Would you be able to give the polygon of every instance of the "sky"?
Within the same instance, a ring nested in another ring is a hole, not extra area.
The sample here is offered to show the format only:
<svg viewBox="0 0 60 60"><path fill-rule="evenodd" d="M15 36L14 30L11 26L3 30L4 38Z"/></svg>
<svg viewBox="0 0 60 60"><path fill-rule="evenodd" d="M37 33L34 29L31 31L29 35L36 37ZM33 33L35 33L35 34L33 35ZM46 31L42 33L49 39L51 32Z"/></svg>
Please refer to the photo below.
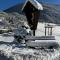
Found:
<svg viewBox="0 0 60 60"><path fill-rule="evenodd" d="M8 9L8 8L20 3L24 3L26 1L24 0L0 0L0 11L3 10ZM37 0L40 1L50 3L56 4L60 4L60 0Z"/></svg>

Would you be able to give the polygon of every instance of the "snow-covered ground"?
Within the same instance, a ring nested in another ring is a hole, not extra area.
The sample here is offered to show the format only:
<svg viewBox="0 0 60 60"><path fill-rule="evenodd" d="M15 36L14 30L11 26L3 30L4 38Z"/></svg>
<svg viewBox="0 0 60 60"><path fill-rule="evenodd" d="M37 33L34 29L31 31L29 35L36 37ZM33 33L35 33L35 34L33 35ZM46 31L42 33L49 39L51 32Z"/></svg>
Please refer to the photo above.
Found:
<svg viewBox="0 0 60 60"><path fill-rule="evenodd" d="M0 36L0 41L9 42L10 42L14 41L14 37L12 36L7 36L9 37L4 36Z"/></svg>
<svg viewBox="0 0 60 60"><path fill-rule="evenodd" d="M60 42L60 26L58 26L54 24L50 23L50 25L53 25L52 33L53 37L54 35L56 40L59 44ZM36 32L36 36L44 36L45 34L45 28L44 27L46 26L44 25L49 23L39 23L38 24ZM48 32L48 31L47 30L47 32Z"/></svg>
<svg viewBox="0 0 60 60"><path fill-rule="evenodd" d="M60 60L59 56L60 58L60 48L56 49L54 49L54 52L52 52L49 50L40 50L32 49L28 48L30 49L26 48L21 48L19 44L12 44L14 43L10 44L2 43L0 45L0 60ZM45 23L38 23L38 26L36 32L36 36L44 36L44 29ZM56 40L56 41L60 42L60 26L55 26L54 24L53 32L53 36L55 36ZM10 36L6 37L8 36L5 37L0 35L0 42L3 42L1 41L9 43L10 41L10 43L14 41L14 37L12 36ZM60 44L60 43L59 42L59 44Z"/></svg>

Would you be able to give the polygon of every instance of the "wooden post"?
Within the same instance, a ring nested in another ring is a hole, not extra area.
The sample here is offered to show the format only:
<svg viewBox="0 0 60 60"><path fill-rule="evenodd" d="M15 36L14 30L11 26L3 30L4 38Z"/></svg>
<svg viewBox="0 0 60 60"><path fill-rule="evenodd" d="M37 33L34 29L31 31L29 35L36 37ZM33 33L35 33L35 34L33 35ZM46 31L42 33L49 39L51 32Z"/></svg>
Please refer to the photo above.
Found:
<svg viewBox="0 0 60 60"><path fill-rule="evenodd" d="M35 30L33 30L33 36L35 36Z"/></svg>
<svg viewBox="0 0 60 60"><path fill-rule="evenodd" d="M45 37L46 35L46 26L45 28Z"/></svg>
<svg viewBox="0 0 60 60"><path fill-rule="evenodd" d="M48 28L48 37L50 35L49 26Z"/></svg>
<svg viewBox="0 0 60 60"><path fill-rule="evenodd" d="M52 37L52 26L51 28L50 34Z"/></svg>

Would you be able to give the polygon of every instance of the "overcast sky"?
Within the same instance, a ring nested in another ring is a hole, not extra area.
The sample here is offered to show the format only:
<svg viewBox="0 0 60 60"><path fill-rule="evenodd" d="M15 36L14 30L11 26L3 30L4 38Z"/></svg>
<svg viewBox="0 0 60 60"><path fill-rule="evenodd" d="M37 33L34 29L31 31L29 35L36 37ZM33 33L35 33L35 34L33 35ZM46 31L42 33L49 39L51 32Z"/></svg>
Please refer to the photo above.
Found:
<svg viewBox="0 0 60 60"><path fill-rule="evenodd" d="M24 0L0 0L0 10L4 10L15 5L26 1ZM37 0L40 1L50 3L56 4L60 4L60 0Z"/></svg>

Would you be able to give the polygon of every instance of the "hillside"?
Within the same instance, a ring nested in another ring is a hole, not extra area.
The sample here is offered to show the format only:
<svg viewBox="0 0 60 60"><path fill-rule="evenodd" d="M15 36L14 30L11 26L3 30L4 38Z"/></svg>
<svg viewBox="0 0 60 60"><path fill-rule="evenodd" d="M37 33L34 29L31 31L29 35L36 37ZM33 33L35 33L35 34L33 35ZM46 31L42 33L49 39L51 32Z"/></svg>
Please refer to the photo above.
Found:
<svg viewBox="0 0 60 60"><path fill-rule="evenodd" d="M21 9L23 5L24 4L17 4L17 5L10 7L7 9L3 11L8 13L12 12L17 12L21 14L22 13Z"/></svg>
<svg viewBox="0 0 60 60"><path fill-rule="evenodd" d="M0 27L1 25L0 29L2 27L8 28L6 27L11 28L15 28L19 27L19 26L24 24L24 21L26 21L26 17L24 15L20 14L17 12L8 13L4 12L0 12ZM4 25L2 25L3 22Z"/></svg>
<svg viewBox="0 0 60 60"><path fill-rule="evenodd" d="M44 10L41 12L40 13L41 15L39 21L42 22L49 22L57 24L60 24L60 5L50 4L45 4L47 3L43 4ZM16 5L5 10L3 11L6 12L17 12L21 14L22 14L21 7L22 9L23 4L19 4L17 5ZM23 18L23 17L22 16L22 18Z"/></svg>

